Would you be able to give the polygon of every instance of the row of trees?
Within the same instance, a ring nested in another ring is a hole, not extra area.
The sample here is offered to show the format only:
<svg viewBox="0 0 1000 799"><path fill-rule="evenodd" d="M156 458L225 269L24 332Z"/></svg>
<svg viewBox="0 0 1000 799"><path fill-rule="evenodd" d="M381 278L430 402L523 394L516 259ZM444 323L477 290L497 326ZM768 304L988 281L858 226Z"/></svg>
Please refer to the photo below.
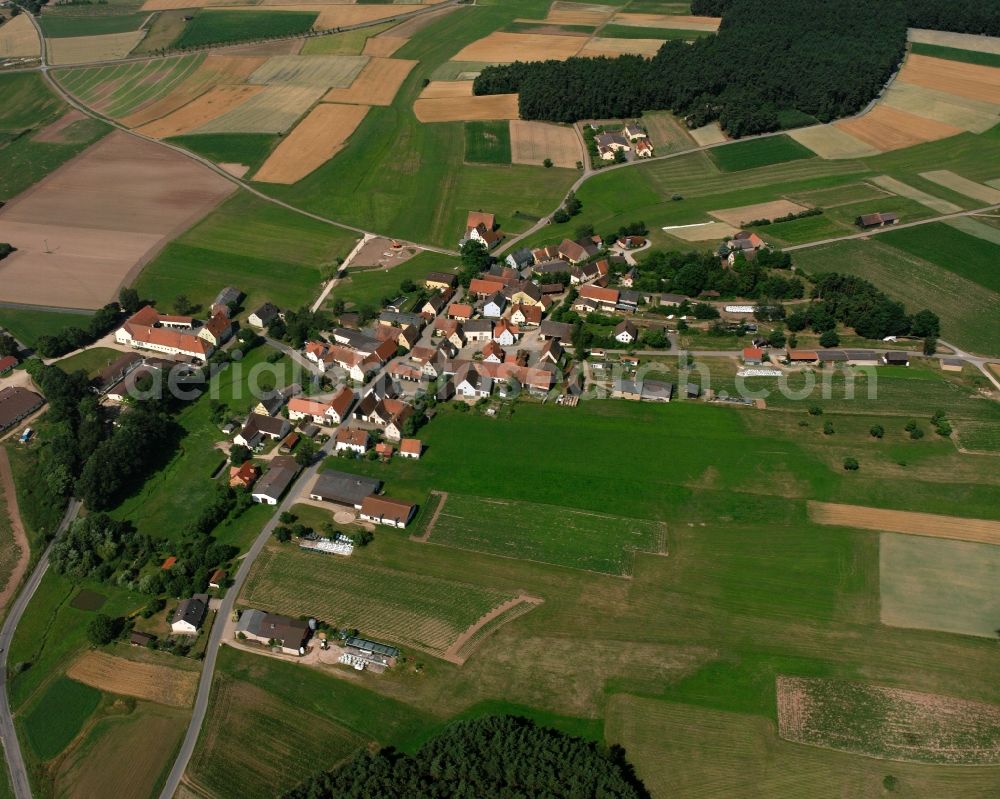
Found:
<svg viewBox="0 0 1000 799"><path fill-rule="evenodd" d="M534 799L578 799L582 797L601 797L605 799L647 799L649 795L618 746L607 750L595 743L537 726L529 720L504 715L454 723L421 747L413 756L390 749L362 753L336 771L321 773L284 795L283 799L371 799L389 797L428 799L433 797L517 799L524 796Z"/></svg>
<svg viewBox="0 0 1000 799"><path fill-rule="evenodd" d="M826 122L859 111L879 92L904 55L907 21L902 5L853 0L828 0L822 3L793 0L736 0L727 6L718 35L700 38L692 44L668 40L652 59L629 55L612 58L582 58L488 67L475 79L475 94L519 93L520 114L523 118L567 122L590 118L624 118L652 109L671 109L696 127L717 119L733 137L778 130L789 117L799 124L810 117Z"/></svg>
<svg viewBox="0 0 1000 799"><path fill-rule="evenodd" d="M652 251L643 262L640 276L636 282L636 288L646 291L667 291L694 297L711 290L718 291L721 296L755 299L798 299L804 296L805 289L801 279L778 274L772 270L787 268L792 262L787 254L761 250L753 262L739 257L733 268L724 267L718 255L695 252Z"/></svg>
<svg viewBox="0 0 1000 799"><path fill-rule="evenodd" d="M40 336L36 343L36 350L43 358L56 358L75 350L89 345L115 328L122 317L119 303L109 303L94 313L83 327L72 326L65 328L57 334Z"/></svg>

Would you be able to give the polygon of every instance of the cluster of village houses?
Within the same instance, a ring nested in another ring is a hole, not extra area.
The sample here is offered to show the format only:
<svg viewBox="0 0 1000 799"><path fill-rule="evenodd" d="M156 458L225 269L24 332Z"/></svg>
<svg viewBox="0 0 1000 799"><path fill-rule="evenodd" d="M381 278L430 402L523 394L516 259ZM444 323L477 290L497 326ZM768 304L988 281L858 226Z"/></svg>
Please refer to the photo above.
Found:
<svg viewBox="0 0 1000 799"><path fill-rule="evenodd" d="M523 392L544 396L564 381L568 357L563 345L572 334L573 326L545 318L566 291L564 274L578 291L572 309L583 315L595 312L630 317L646 302L677 306L689 298L672 294L648 295L635 290L636 267L618 268L612 285L612 259L599 236L532 249L518 249L472 281L463 293L453 273L431 271L422 282L429 295L417 308L390 303L367 329L352 328L346 318L324 338L307 342L300 353L320 374L337 368L350 380L327 397L305 396L297 384L261 396L232 440L257 452L270 445L279 448L264 471L251 461L230 468L230 485L246 488L257 502L276 506L300 470L290 454L301 437L332 433L334 452L347 456L421 458L422 441L406 435L407 422L416 412L412 397L416 386L433 382L438 398L477 401L497 394L505 398ZM235 333L229 310L243 295L228 286L216 299L204 324L191 317L161 314L149 305L129 317L114 336L117 342L151 354L127 353L99 374L99 391L112 399L123 399L128 378L175 366L178 360L201 365ZM319 474L308 491L310 500L350 509L363 521L405 529L417 506L382 494L382 481L329 469ZM314 631L308 622L253 609L242 611L235 631L240 639L262 642L287 654L302 654ZM814 365L840 361L846 365L907 364L906 355L849 350L792 350L786 352L786 363ZM399 653L391 647L362 639L348 639L340 661L356 668L382 669L392 665ZM612 386L613 398L669 402L678 389L662 381L617 379ZM201 595L183 601L171 619L174 633L196 633L207 614L208 597ZM632 145L639 156L651 153L644 131L628 124L621 134L601 133L598 142L601 156ZM491 213L469 212L464 240L479 240L490 250L504 238ZM720 247L718 256L732 265L739 254L751 261L766 244L757 234L740 232ZM300 546L321 552L350 554L348 538L303 541ZM280 310L268 302L248 315L249 325L264 330L280 316ZM640 330L629 317L614 329L614 339L625 348L639 341ZM762 366L768 355L756 345L743 350L745 367ZM642 236L624 236L613 244L623 253L648 245ZM689 383L678 390L690 399L700 396L699 386ZM30 412L30 402L20 397L18 413ZM316 636L324 649L328 642L322 632Z"/></svg>

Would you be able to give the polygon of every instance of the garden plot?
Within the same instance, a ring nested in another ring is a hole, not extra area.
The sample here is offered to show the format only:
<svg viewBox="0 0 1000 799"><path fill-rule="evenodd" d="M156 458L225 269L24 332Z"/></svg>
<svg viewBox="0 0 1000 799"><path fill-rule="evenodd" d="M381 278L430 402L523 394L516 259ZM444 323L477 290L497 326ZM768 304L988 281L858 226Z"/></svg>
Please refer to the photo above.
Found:
<svg viewBox="0 0 1000 799"><path fill-rule="evenodd" d="M925 629L994 638L1000 617L1000 546L886 533L880 535L880 619L883 624L896 627Z"/></svg>
<svg viewBox="0 0 1000 799"><path fill-rule="evenodd" d="M911 54L906 60L897 79L905 83L914 84L979 101L984 101L1000 105L1000 69L991 67Z"/></svg>
<svg viewBox="0 0 1000 799"><path fill-rule="evenodd" d="M429 542L486 553L617 575L631 575L635 551L666 554L666 526L658 522L522 501L487 498L449 493L439 510L429 536Z"/></svg>
<svg viewBox="0 0 1000 799"><path fill-rule="evenodd" d="M437 122L460 121L517 119L519 115L517 93L466 97L445 97L425 99L417 99L414 104L414 113L420 122Z"/></svg>
<svg viewBox="0 0 1000 799"><path fill-rule="evenodd" d="M128 55L145 35L145 30L140 30L113 34L90 36L47 39L48 60L52 65L66 65L120 59Z"/></svg>
<svg viewBox="0 0 1000 799"><path fill-rule="evenodd" d="M948 124L973 132L982 132L992 127L1000 121L1000 107L987 101L970 99L941 91L903 82L896 79L881 99L880 104L942 123Z"/></svg>
<svg viewBox="0 0 1000 799"><path fill-rule="evenodd" d="M716 32L721 24L721 17L715 17L680 15L668 15L624 12L615 14L612 20L614 24L637 27Z"/></svg>
<svg viewBox="0 0 1000 799"><path fill-rule="evenodd" d="M786 134L821 157L828 159L850 159L870 156L879 154L880 150L833 125L819 125L790 131Z"/></svg>
<svg viewBox="0 0 1000 799"><path fill-rule="evenodd" d="M959 206L918 189L910 186L890 176L883 175L871 178L871 182L895 194L915 201L942 214L955 213L962 210Z"/></svg>
<svg viewBox="0 0 1000 799"><path fill-rule="evenodd" d="M254 565L241 599L249 605L293 616L314 616L342 627L361 629L368 636L441 657L461 635L494 608L514 598L518 592L505 592L460 582L368 564L357 558L346 559L318 556L292 547L281 551L266 550Z"/></svg>
<svg viewBox="0 0 1000 799"><path fill-rule="evenodd" d="M209 55L197 67L194 71L175 84L171 80L166 93L150 97L148 103L144 102L137 106L135 110L122 117L120 121L130 127L137 127L161 118L181 109L208 91L220 85L243 83L247 77L263 63L265 58L257 56L227 56Z"/></svg>
<svg viewBox="0 0 1000 799"><path fill-rule="evenodd" d="M411 60L380 58L371 58L348 88L333 88L324 97L324 102L333 102L383 106L391 105L401 85L418 62Z"/></svg>
<svg viewBox="0 0 1000 799"><path fill-rule="evenodd" d="M324 103L315 107L309 114L277 147L254 176L254 180L264 182L291 184L300 180L331 158L342 149L346 141L361 122L369 110L369 106L329 104Z"/></svg>
<svg viewBox="0 0 1000 799"><path fill-rule="evenodd" d="M115 656L92 649L80 655L70 666L66 673L72 679L110 693L134 697L177 707L189 707L193 701L198 683L198 673L151 662L141 662Z"/></svg>
<svg viewBox="0 0 1000 799"><path fill-rule="evenodd" d="M565 60L578 54L589 39L585 36L520 33L495 32L468 45L453 56L452 61L477 61L497 63L510 63L516 61L524 61Z"/></svg>
<svg viewBox="0 0 1000 799"><path fill-rule="evenodd" d="M953 125L923 117L885 105L878 105L861 117L841 120L834 123L836 127L882 152L905 148L922 143L947 138L961 133L962 129Z"/></svg>
<svg viewBox="0 0 1000 799"><path fill-rule="evenodd" d="M934 170L928 172L920 173L920 176L926 179L966 196L983 202L987 204L1000 204L1000 190L970 180L947 170Z"/></svg>
<svg viewBox="0 0 1000 799"><path fill-rule="evenodd" d="M298 119L318 101L324 92L323 87L267 86L240 106L191 131L195 133L283 133L293 126Z"/></svg>
<svg viewBox="0 0 1000 799"><path fill-rule="evenodd" d="M251 85L224 85L212 89L176 111L139 128L138 132L154 138L165 138L190 133L198 130L208 123L247 103L253 97L265 91L266 87Z"/></svg>
<svg viewBox="0 0 1000 799"><path fill-rule="evenodd" d="M19 249L0 264L0 300L27 304L76 308L98 308L117 296L118 289L171 238L192 225L235 189L232 183L181 154L116 130L0 209L0 239Z"/></svg>
<svg viewBox="0 0 1000 799"><path fill-rule="evenodd" d="M266 85L286 85L325 88L345 88L351 85L369 62L369 57L359 55L303 56L285 56L269 57L248 79L247 83Z"/></svg>
<svg viewBox="0 0 1000 799"><path fill-rule="evenodd" d="M599 57L603 56L614 57L628 54L644 56L655 56L664 43L662 39L639 39L594 37L587 41L578 54L581 57Z"/></svg>
<svg viewBox="0 0 1000 799"><path fill-rule="evenodd" d="M1000 764L1000 707L942 695L834 680L778 676L777 681L778 724L780 737L794 742L893 760L930 763L975 764Z"/></svg>
<svg viewBox="0 0 1000 799"><path fill-rule="evenodd" d="M733 208L708 211L711 215L729 224L737 227L759 219L773 219L791 214L795 214L807 210L807 207L787 200L777 200L769 202Z"/></svg>
<svg viewBox="0 0 1000 799"><path fill-rule="evenodd" d="M908 32L908 37L910 41L914 42L994 54L1000 54L1000 38L976 35L910 28Z"/></svg>
<svg viewBox="0 0 1000 799"><path fill-rule="evenodd" d="M1000 545L1000 521L976 519L830 503L810 501L808 507L810 519L815 523L939 538Z"/></svg>
<svg viewBox="0 0 1000 799"><path fill-rule="evenodd" d="M22 13L0 26L0 58L28 58L41 56L41 45L38 35L28 15Z"/></svg>
<svg viewBox="0 0 1000 799"><path fill-rule="evenodd" d="M515 119L510 121L511 154L513 163L543 165L544 159L550 159L555 166L573 168L584 158L580 141L573 128L550 123L520 120Z"/></svg>

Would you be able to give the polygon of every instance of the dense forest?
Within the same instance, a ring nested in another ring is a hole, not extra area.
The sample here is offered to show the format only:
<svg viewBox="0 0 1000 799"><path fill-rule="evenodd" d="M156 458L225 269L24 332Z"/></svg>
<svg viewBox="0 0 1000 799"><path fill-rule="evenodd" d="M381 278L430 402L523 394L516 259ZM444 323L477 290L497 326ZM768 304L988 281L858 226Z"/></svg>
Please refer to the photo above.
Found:
<svg viewBox="0 0 1000 799"><path fill-rule="evenodd" d="M590 118L619 118L638 115L644 110L669 108L696 127L717 119L732 136L743 136L806 123L814 119L825 122L857 112L874 98L899 64L905 51L906 18L901 6L856 0L830 0L820 3L791 0L736 0L728 7L717 35L700 38L692 44L668 40L652 60L636 56L525 63L488 67L474 81L475 94L519 93L522 118L567 122Z"/></svg>
<svg viewBox="0 0 1000 799"><path fill-rule="evenodd" d="M620 748L606 751L594 743L537 726L529 720L507 716L497 716L454 723L411 756L390 749L371 754L366 751L338 770L321 773L284 795L284 799L481 799L597 799L648 799L648 793L634 775Z"/></svg>
<svg viewBox="0 0 1000 799"><path fill-rule="evenodd" d="M908 25L912 27L995 36L1000 36L1000 4L995 0L897 0L906 16ZM692 0L691 14L709 16L721 16L732 6L741 0ZM883 7L891 4L886 0L878 4Z"/></svg>

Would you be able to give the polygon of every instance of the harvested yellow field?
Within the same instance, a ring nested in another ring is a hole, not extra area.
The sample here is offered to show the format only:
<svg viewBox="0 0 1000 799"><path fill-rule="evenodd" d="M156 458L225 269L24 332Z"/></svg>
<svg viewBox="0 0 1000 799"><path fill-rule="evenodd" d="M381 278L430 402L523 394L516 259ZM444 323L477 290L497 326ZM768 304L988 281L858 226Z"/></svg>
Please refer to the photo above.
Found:
<svg viewBox="0 0 1000 799"><path fill-rule="evenodd" d="M254 176L254 180L264 182L290 184L302 179L335 155L341 149L368 112L369 106L332 104L323 103L317 106L309 114L279 145Z"/></svg>
<svg viewBox="0 0 1000 799"><path fill-rule="evenodd" d="M409 37L378 35L367 39L364 47L362 51L363 55L388 58L409 41Z"/></svg>
<svg viewBox="0 0 1000 799"><path fill-rule="evenodd" d="M262 56L232 56L208 55L195 73L186 78L165 96L149 105L140 107L134 112L124 117L120 121L129 127L135 128L165 116L181 108L209 90L220 84L240 84L266 60Z"/></svg>
<svg viewBox="0 0 1000 799"><path fill-rule="evenodd" d="M56 65L71 65L124 58L144 37L146 31L141 30L121 33L78 37L52 38L47 40L49 63Z"/></svg>
<svg viewBox="0 0 1000 799"><path fill-rule="evenodd" d="M679 226L670 226L662 228L663 231L674 237L687 242L694 242L720 240L736 233L740 229L724 222L711 222L707 223Z"/></svg>
<svg viewBox="0 0 1000 799"><path fill-rule="evenodd" d="M415 100L414 113L420 122L437 122L516 119L519 117L518 94L500 94L483 96L422 99Z"/></svg>
<svg viewBox="0 0 1000 799"><path fill-rule="evenodd" d="M67 671L68 677L107 692L139 698L177 707L186 707L192 704L197 687L198 673L149 662L141 662L115 656L99 651L93 650L84 653L72 663Z"/></svg>
<svg viewBox="0 0 1000 799"><path fill-rule="evenodd" d="M469 80L465 81L432 81L420 92L419 99L451 98L456 97L472 97L474 81Z"/></svg>
<svg viewBox="0 0 1000 799"><path fill-rule="evenodd" d="M195 133L283 133L291 128L323 95L324 89L320 87L282 86L267 86L244 103L200 126Z"/></svg>
<svg viewBox="0 0 1000 799"><path fill-rule="evenodd" d="M805 206L785 200L774 201L726 209L708 211L709 214L728 223L737 227L757 219L771 219L801 212L807 210Z"/></svg>
<svg viewBox="0 0 1000 799"><path fill-rule="evenodd" d="M835 126L883 152L909 147L920 143L942 139L961 133L962 129L946 123L939 122L884 105L878 105L869 112L860 118L845 119L835 122Z"/></svg>
<svg viewBox="0 0 1000 799"><path fill-rule="evenodd" d="M691 136L699 146L704 146L723 142L727 140L727 136L722 130L718 122L713 122L702 127L693 129L689 131Z"/></svg>
<svg viewBox="0 0 1000 799"><path fill-rule="evenodd" d="M345 88L351 85L368 63L369 57L361 55L314 55L310 56L290 55L282 55L269 58L249 77L248 82L263 85L279 85L319 87L324 89L335 88Z"/></svg>
<svg viewBox="0 0 1000 799"><path fill-rule="evenodd" d="M197 129L238 107L266 89L262 86L246 85L227 85L214 88L171 114L138 128L138 132L156 138L165 138L184 134Z"/></svg>
<svg viewBox="0 0 1000 799"><path fill-rule="evenodd" d="M668 15L641 13L619 13L614 16L612 23L628 26L700 31L717 31L721 22L721 18L716 17L681 15Z"/></svg>
<svg viewBox="0 0 1000 799"><path fill-rule="evenodd" d="M0 58L18 58L39 57L41 49L39 37L27 14L20 14L0 27Z"/></svg>
<svg viewBox="0 0 1000 799"><path fill-rule="evenodd" d="M391 105L400 87L418 61L383 58L371 58L349 88L333 88L322 98L326 102L334 102L384 106Z"/></svg>
<svg viewBox="0 0 1000 799"><path fill-rule="evenodd" d="M880 103L921 117L952 125L973 132L983 132L1000 122L1000 106L981 100L976 100L896 80L881 99Z"/></svg>
<svg viewBox="0 0 1000 799"><path fill-rule="evenodd" d="M820 524L891 532L989 544L1000 545L1000 521L974 519L840 504L808 501L809 518L814 522Z"/></svg>
<svg viewBox="0 0 1000 799"><path fill-rule="evenodd" d="M663 45L663 41L659 39L637 39L592 37L577 54L581 57L598 57L602 56L615 57L621 55L630 54L644 56L654 56Z"/></svg>
<svg viewBox="0 0 1000 799"><path fill-rule="evenodd" d="M512 119L509 124L511 145L512 163L542 165L548 157L556 167L574 168L584 157L580 140L572 127L550 123Z"/></svg>
<svg viewBox="0 0 1000 799"><path fill-rule="evenodd" d="M788 131L789 136L813 151L822 158L831 159L849 159L877 155L880 151L868 143L857 138L833 125L817 125L815 126Z"/></svg>
<svg viewBox="0 0 1000 799"><path fill-rule="evenodd" d="M913 42L922 43L1000 55L1000 38L977 35L946 32L911 28L908 32L908 38Z"/></svg>
<svg viewBox="0 0 1000 799"><path fill-rule="evenodd" d="M884 175L870 179L872 183L897 195L911 199L942 214L953 213L962 210L959 206L904 183L890 176Z"/></svg>
<svg viewBox="0 0 1000 799"><path fill-rule="evenodd" d="M1000 69L991 67L911 54L907 59L897 79L910 83L976 100L981 100L1000 105Z"/></svg>
<svg viewBox="0 0 1000 799"><path fill-rule="evenodd" d="M549 22L559 24L600 25L607 21L617 10L616 6L597 4L592 4L572 2L562 2L558 0L553 2L545 19Z"/></svg>
<svg viewBox="0 0 1000 799"><path fill-rule="evenodd" d="M968 179L947 170L935 170L921 173L921 177L964 195L988 204L995 204L1000 203L1000 190L985 185Z"/></svg>
<svg viewBox="0 0 1000 799"><path fill-rule="evenodd" d="M455 61L471 61L505 63L518 61L564 60L576 55L587 41L587 37L580 36L522 33L495 32L468 45L451 58Z"/></svg>

